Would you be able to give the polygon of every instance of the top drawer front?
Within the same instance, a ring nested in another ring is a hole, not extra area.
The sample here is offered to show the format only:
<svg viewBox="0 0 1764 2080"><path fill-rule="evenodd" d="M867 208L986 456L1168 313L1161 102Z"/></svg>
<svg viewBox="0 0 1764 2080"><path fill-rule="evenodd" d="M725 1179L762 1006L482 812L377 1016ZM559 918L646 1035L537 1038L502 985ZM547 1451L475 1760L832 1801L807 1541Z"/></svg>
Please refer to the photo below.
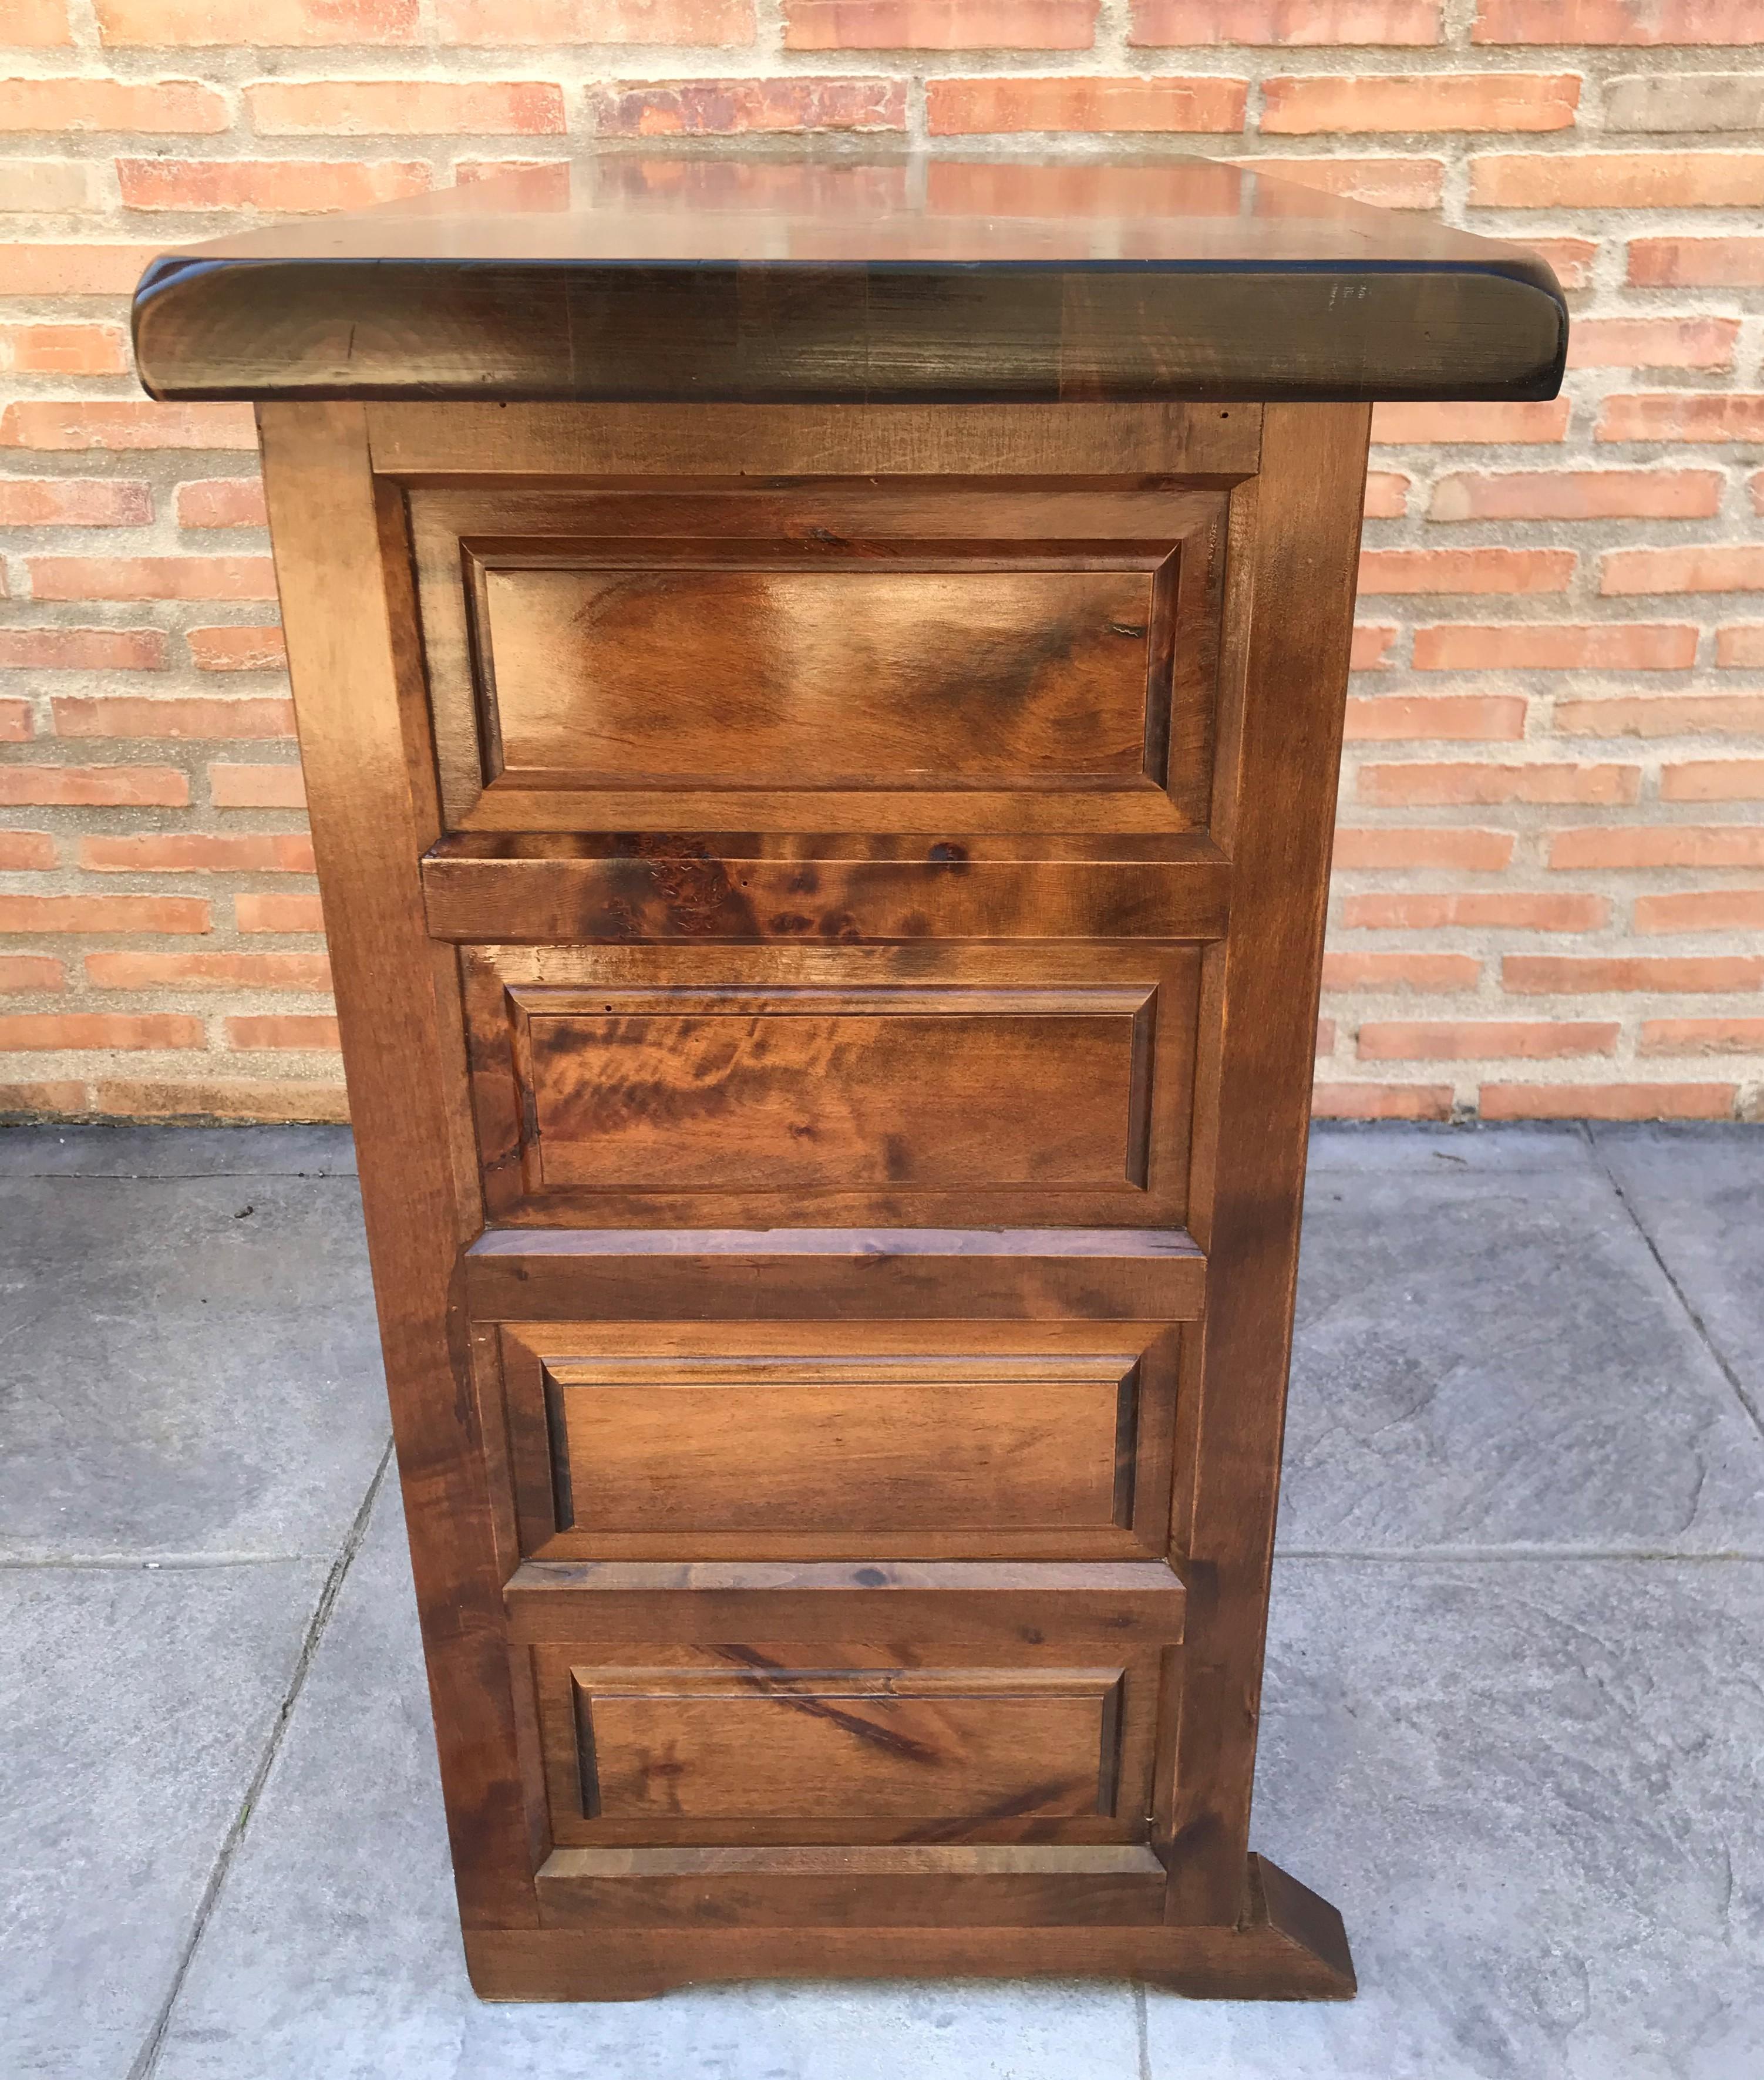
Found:
<svg viewBox="0 0 1764 2080"><path fill-rule="evenodd" d="M1224 493L1211 489L1003 492L932 480L911 488L820 483L780 490L495 493L420 489L411 493L425 641L450 828L463 830L656 828L1185 831L1204 825L1209 792Z"/></svg>

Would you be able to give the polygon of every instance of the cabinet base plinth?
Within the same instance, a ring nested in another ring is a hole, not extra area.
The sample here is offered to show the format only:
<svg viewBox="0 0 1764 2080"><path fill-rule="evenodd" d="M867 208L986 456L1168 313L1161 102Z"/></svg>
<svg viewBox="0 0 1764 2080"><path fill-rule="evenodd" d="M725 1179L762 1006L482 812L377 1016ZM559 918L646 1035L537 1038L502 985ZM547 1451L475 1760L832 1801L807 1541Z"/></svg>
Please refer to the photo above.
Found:
<svg viewBox="0 0 1764 2080"><path fill-rule="evenodd" d="M688 1984L769 1978L1096 1977L1133 1979L1192 1998L1281 2000L1351 1998L1357 1987L1342 1918L1332 1906L1264 1860L1252 1855L1249 1871L1250 1914L1238 1927L1159 1925L1146 1927L709 1927L697 1930L607 1926L593 1929L467 1930L464 1941L473 1988L485 2001L614 2001L647 1998Z"/></svg>

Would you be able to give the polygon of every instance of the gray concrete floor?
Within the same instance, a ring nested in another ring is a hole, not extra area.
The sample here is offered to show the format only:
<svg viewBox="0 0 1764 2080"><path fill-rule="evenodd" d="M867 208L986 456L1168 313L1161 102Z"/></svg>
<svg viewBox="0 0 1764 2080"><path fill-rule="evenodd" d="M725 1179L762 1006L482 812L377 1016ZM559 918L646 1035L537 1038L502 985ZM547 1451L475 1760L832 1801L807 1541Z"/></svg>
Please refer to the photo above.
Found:
<svg viewBox="0 0 1764 2080"><path fill-rule="evenodd" d="M713 1988L610 2007L481 2007L462 1972L347 1137L324 1130L6 1131L0 1157L0 2074L65 2080L1759 2080L1764 2053L1764 1130L1319 1129L1314 1144L1255 1835L1259 1847L1343 1907L1364 1991L1340 2008L1192 2004L1117 1985L820 1985Z"/></svg>

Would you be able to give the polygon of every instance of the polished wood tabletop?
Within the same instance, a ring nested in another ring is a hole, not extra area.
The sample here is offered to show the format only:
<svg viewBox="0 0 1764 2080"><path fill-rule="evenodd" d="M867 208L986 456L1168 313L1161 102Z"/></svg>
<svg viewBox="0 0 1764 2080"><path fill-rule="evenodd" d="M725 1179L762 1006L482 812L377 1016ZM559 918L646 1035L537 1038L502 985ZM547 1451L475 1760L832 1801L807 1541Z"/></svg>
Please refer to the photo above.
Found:
<svg viewBox="0 0 1764 2080"><path fill-rule="evenodd" d="M1041 160L798 154L786 158L604 153L363 211L313 218L172 250L149 265L135 297L136 354L145 387L162 398L446 399L869 402L1546 398L1559 388L1568 325L1556 278L1538 255L1408 214L1365 208L1248 169L1189 158Z"/></svg>

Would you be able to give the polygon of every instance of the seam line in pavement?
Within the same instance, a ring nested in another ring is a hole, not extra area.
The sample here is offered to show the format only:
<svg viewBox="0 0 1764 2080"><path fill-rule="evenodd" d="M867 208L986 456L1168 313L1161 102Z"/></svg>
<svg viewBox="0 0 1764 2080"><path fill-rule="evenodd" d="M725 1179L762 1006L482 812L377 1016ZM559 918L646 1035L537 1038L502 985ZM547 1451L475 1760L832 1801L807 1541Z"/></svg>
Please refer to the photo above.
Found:
<svg viewBox="0 0 1764 2080"><path fill-rule="evenodd" d="M190 1968L273 1766L344 1581L366 1535L373 1508L392 1460L393 1445L389 1440L312 1610L287 1688L241 1806L224 1839L196 1910L188 1935L164 2000L144 2043L129 2069L126 2080L149 2080L157 2065L167 2030Z"/></svg>
<svg viewBox="0 0 1764 2080"><path fill-rule="evenodd" d="M1764 1552L1734 1550L1711 1552L1687 1552L1666 1548L1589 1549L1515 1545L1496 1547L1405 1547L1364 1550L1276 1548L1275 1561L1314 1562L1461 1562L1480 1564L1506 1561L1533 1564L1608 1563L1695 1565L1756 1564L1764 1560Z"/></svg>
<svg viewBox="0 0 1764 2080"><path fill-rule="evenodd" d="M1764 1436L1764 1414L1745 1387L1737 1373L1713 1337L1698 1308L1691 1302L1637 1209L1605 1156L1603 1143L1587 1123L1582 1127L1600 1170L1609 1183L1620 1206L1640 1237L1692 1327L1757 1431Z"/></svg>

